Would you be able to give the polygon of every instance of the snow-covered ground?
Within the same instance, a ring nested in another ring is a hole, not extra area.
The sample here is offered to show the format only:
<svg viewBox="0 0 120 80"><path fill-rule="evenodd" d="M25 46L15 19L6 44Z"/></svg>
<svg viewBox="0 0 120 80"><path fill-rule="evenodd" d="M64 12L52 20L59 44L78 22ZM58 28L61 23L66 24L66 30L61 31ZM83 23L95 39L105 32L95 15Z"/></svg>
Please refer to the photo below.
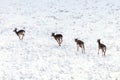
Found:
<svg viewBox="0 0 120 80"><path fill-rule="evenodd" d="M120 37L120 0L1 0L0 3L0 80L120 80ZM81 51L77 52L76 47L74 40L76 38L83 40L85 43L86 54L82 54ZM97 40L99 37L102 42L107 46L107 50L105 58L101 54L97 54L98 49ZM63 42L60 48L57 43L51 35L52 32L59 33L63 34ZM19 40L16 34L13 32L14 28L25 29L26 33L23 41Z"/></svg>

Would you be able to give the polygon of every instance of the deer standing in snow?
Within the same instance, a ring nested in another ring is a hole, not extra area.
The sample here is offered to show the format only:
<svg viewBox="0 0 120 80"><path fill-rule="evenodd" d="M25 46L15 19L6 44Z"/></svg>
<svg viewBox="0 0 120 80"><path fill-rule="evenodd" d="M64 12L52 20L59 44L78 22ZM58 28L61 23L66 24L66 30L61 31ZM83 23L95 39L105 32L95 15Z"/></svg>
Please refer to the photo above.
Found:
<svg viewBox="0 0 120 80"><path fill-rule="evenodd" d="M106 45L102 44L100 41L100 39L97 40L98 44L98 55L99 53L100 48L101 49L104 56L105 56L106 50Z"/></svg>
<svg viewBox="0 0 120 80"><path fill-rule="evenodd" d="M14 31L21 41L22 39L23 41L23 38L25 34L25 30L18 30L18 32L16 27L14 30Z"/></svg>
<svg viewBox="0 0 120 80"><path fill-rule="evenodd" d="M61 39L63 38L62 34L58 34L52 33L52 35L50 36L54 37L54 38L57 42L59 45L60 47L61 45L63 40Z"/></svg>
<svg viewBox="0 0 120 80"><path fill-rule="evenodd" d="M79 46L82 50L82 53L86 53L85 52L84 42L80 40L76 39L75 40L75 41L77 45L77 51L79 51Z"/></svg>

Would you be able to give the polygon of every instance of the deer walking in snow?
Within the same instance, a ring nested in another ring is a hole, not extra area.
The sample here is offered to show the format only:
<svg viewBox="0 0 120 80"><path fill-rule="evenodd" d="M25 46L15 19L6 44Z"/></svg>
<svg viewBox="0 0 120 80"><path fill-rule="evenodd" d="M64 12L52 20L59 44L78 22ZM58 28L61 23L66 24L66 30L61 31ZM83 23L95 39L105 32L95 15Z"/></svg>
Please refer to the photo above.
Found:
<svg viewBox="0 0 120 80"><path fill-rule="evenodd" d="M100 41L100 39L97 40L98 44L98 55L100 50L101 49L104 56L105 56L106 50L106 45L102 44Z"/></svg>
<svg viewBox="0 0 120 80"><path fill-rule="evenodd" d="M77 51L79 51L79 46L82 50L82 53L86 53L85 52L84 42L80 40L76 39L75 40L75 41L77 45Z"/></svg>
<svg viewBox="0 0 120 80"><path fill-rule="evenodd" d="M25 36L25 30L18 30L18 32L16 27L14 30L14 31L21 41L22 39L23 41L23 37Z"/></svg>
<svg viewBox="0 0 120 80"><path fill-rule="evenodd" d="M58 34L52 33L52 35L50 36L54 37L54 38L57 42L59 45L60 46L61 46L63 39L62 41L63 35L62 34Z"/></svg>

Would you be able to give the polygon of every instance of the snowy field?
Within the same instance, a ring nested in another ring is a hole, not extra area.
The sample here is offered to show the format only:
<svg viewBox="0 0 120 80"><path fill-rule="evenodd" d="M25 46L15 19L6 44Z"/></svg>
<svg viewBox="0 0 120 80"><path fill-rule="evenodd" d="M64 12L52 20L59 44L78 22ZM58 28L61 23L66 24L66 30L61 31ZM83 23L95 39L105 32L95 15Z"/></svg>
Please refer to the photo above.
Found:
<svg viewBox="0 0 120 80"><path fill-rule="evenodd" d="M120 0L0 0L0 80L120 80L120 37ZM74 41L75 37L85 42L86 53L82 55L81 50L77 51L75 42ZM107 51L105 57L101 54L97 55L98 49L97 39L101 39L101 42L107 46ZM57 43L51 35L52 32L59 33L63 34L63 42L60 48ZM23 29L26 31L25 35L24 40L19 40L18 36L13 32L14 28Z"/></svg>

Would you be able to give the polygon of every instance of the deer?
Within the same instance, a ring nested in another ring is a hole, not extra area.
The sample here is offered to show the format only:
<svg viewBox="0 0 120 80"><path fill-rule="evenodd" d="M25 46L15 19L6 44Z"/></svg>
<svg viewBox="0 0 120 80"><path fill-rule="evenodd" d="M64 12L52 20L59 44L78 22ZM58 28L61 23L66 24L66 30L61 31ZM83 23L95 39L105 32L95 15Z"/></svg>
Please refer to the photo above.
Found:
<svg viewBox="0 0 120 80"><path fill-rule="evenodd" d="M103 44L99 41L102 39L99 39L97 40L98 44L98 53L99 55L99 51L102 50L102 53L105 57L106 49L106 45Z"/></svg>
<svg viewBox="0 0 120 80"><path fill-rule="evenodd" d="M76 37L75 41L77 46L77 51L79 51L79 46L82 50L82 53L85 53L85 49L84 42L80 40L79 41Z"/></svg>
<svg viewBox="0 0 120 80"><path fill-rule="evenodd" d="M58 34L52 33L52 35L50 36L54 37L54 38L57 42L59 45L60 47L63 41L62 39L63 37L63 35L62 34Z"/></svg>
<svg viewBox="0 0 120 80"><path fill-rule="evenodd" d="M16 27L13 31L14 32L15 32L17 36L18 36L20 40L23 40L23 38L25 34L25 30L18 30L18 32Z"/></svg>

